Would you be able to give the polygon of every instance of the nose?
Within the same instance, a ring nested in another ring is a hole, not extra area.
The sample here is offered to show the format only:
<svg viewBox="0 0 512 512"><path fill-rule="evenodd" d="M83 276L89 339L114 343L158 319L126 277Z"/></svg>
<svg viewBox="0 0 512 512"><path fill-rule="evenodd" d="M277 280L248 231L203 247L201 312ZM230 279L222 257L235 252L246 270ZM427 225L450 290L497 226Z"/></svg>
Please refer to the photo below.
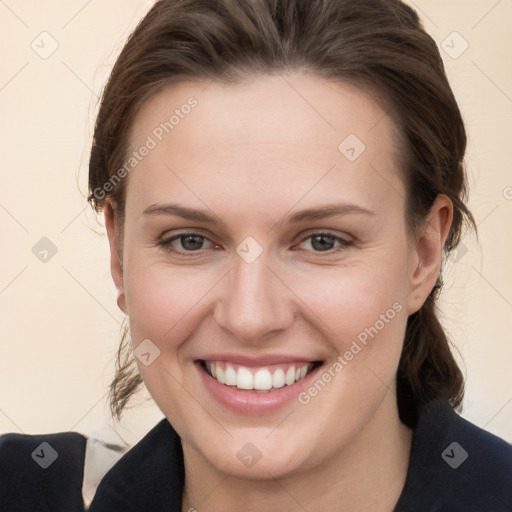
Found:
<svg viewBox="0 0 512 512"><path fill-rule="evenodd" d="M292 324L294 316L292 293L277 273L270 267L265 251L254 261L249 263L239 256L235 258L234 266L225 278L222 296L218 301L215 309L214 318L218 325L226 329L241 342L256 344L276 335L285 330Z"/></svg>

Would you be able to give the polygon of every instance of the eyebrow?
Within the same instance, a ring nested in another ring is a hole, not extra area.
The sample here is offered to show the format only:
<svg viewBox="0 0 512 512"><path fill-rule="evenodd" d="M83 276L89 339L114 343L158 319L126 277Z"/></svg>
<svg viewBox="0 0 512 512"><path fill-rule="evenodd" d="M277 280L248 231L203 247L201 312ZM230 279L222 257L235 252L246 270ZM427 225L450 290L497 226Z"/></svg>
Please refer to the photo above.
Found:
<svg viewBox="0 0 512 512"><path fill-rule="evenodd" d="M336 216L351 214L362 214L372 216L377 214L373 211L353 203L334 203L306 209L297 212L280 220L276 224L281 225L286 223L291 224L296 224L307 221L319 220ZM226 225L222 219L205 211L186 207L172 202L167 204L154 204L144 210L143 215L168 215L180 217L189 220L212 225L220 223Z"/></svg>

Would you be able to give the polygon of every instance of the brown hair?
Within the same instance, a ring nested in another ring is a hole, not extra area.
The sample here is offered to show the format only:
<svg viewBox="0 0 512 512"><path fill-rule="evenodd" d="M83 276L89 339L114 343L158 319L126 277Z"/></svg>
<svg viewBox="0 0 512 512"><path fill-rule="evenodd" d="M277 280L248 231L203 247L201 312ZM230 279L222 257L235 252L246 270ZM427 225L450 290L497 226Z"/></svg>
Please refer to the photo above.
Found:
<svg viewBox="0 0 512 512"><path fill-rule="evenodd" d="M447 254L458 245L464 223L476 224L466 205L467 189L463 160L466 147L466 135L462 117L446 76L441 56L435 42L425 31L415 11L398 0L159 0L132 33L117 60L104 90L96 123L89 168L89 201L98 213L104 208L106 196L114 200L116 231L122 236L124 205L125 179L111 181L125 161L133 120L144 101L164 86L184 80L216 80L228 82L246 79L251 75L303 69L327 78L354 84L376 94L398 129L402 147L399 163L407 189L406 212L410 227L422 222L438 194L446 194L454 203L454 219L445 249ZM464 388L464 377L451 352L450 343L436 315L436 301L441 285L440 279L419 311L409 317L397 377L397 398L400 417L409 426L415 426L419 406L433 399L445 397L456 410L461 410ZM110 386L111 414L118 420L129 399L143 383L130 349L128 329L124 326L124 333L118 350L115 377Z"/></svg>

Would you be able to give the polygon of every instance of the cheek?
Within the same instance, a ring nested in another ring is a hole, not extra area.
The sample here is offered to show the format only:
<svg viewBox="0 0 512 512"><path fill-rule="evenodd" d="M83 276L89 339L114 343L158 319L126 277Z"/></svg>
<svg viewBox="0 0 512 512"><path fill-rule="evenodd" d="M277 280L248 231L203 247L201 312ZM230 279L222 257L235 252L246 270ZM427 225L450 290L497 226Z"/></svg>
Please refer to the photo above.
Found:
<svg viewBox="0 0 512 512"><path fill-rule="evenodd" d="M361 330L376 322L396 302L405 305L407 290L407 264L405 256L376 251L374 256L356 264L346 266L316 267L312 265L303 270L281 268L281 275L284 282L288 283L298 300L292 307L300 308L302 315L308 317L311 323L319 327L324 323L323 331L327 333L357 335L356 329ZM178 343L191 334L203 309L215 293L215 285L222 285L222 272L202 266L192 267L151 263L143 260L141 254L134 253L125 267L125 295L135 344L145 338L165 341L173 346L172 339Z"/></svg>
<svg viewBox="0 0 512 512"><path fill-rule="evenodd" d="M187 347L187 340L193 338L204 314L201 307L205 300L205 291L212 287L208 283L208 276L198 273L191 275L169 267L165 268L160 265L150 265L133 261L133 265L127 268L125 279L125 288L129 317L130 331L136 362L145 385L155 402L165 411L172 411L174 419L191 415L187 410L190 398L185 390L190 386L183 386L189 369L183 361L185 353L181 350L181 346ZM139 344L148 339L152 342L149 349L158 355L149 365L145 365L142 358L137 357Z"/></svg>
<svg viewBox="0 0 512 512"><path fill-rule="evenodd" d="M175 348L185 339L192 334L195 324L195 320L204 300L206 291L211 288L207 272L193 272L157 265L138 264L134 261L132 266L127 269L125 280L125 287L126 299L130 321L132 337L135 345L143 339L149 338L154 341L162 351L168 351Z"/></svg>
<svg viewBox="0 0 512 512"><path fill-rule="evenodd" d="M277 272L293 293L286 293L289 307L297 310L297 315L305 319L313 337L326 342L340 354L345 354L355 339L372 348L380 341L382 358L386 349L392 363L399 352L406 320L405 305L407 294L407 255L405 250L388 247L370 249L360 260L345 264L325 266L308 265L291 268L276 268ZM166 357L169 362L179 363L178 358L187 356L187 340L197 338L199 331L215 326L209 324L216 306L216 296L228 302L231 293L223 288L225 267L172 265L147 259L143 250L133 248L125 262L125 290L132 340L135 347L145 339L150 339ZM363 360L366 356L357 358Z"/></svg>
<svg viewBox="0 0 512 512"><path fill-rule="evenodd" d="M332 336L345 334L358 335L356 331L372 325L395 304L394 310L404 309L407 296L407 267L405 257L387 257L380 256L353 266L328 269L318 269L309 275L303 274L293 279L293 290L306 306L302 310L316 313L317 320L313 323L319 325L321 320L325 325L325 332L331 332ZM311 322L315 316L311 315Z"/></svg>
<svg viewBox="0 0 512 512"><path fill-rule="evenodd" d="M406 303L407 297L405 253L401 258L397 255L386 257L381 252L379 257L360 265L352 267L334 269L329 274L317 272L316 279L296 279L294 290L303 300L306 306L303 310L309 321L317 330L321 330L325 340L335 351L338 364L331 373L337 375L335 388L344 396L334 400L343 402L355 398L365 400L386 388L381 385L392 386L399 363L407 320ZM354 394L354 382L357 382L358 391Z"/></svg>

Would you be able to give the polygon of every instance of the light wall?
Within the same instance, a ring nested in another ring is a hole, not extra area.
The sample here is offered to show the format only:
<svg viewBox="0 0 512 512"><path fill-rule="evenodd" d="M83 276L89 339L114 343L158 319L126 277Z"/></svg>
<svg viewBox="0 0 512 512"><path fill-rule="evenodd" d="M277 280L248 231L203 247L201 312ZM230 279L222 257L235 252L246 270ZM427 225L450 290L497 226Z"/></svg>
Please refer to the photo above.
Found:
<svg viewBox="0 0 512 512"><path fill-rule="evenodd" d="M2 237L2 263L0 269L1 354L0 361L0 432L47 433L72 430L115 440L105 395L113 372L122 314L118 311L110 275L106 237L86 202L88 154L98 98L109 71L128 34L153 2L140 0L66 1L7 0L0 3L0 35L4 56L0 70L0 102L2 141L0 184L0 222ZM462 251L446 263L443 301L444 321L462 355L467 381L463 417L512 442L512 322L512 176L510 159L512 115L512 69L510 62L512 3L508 0L420 0L409 3L417 9L428 31L441 47L448 75L466 121L469 138L467 159L471 189L470 205L479 224L480 244L472 236L464 237ZM127 412L118 432L132 445L164 416L143 392L134 402L140 405ZM48 249L47 262L43 262L31 251L44 236L58 249L54 256L46 242L34 252ZM58 47L47 59L40 56L50 52L56 40ZM466 40L468 47L460 56Z"/></svg>

